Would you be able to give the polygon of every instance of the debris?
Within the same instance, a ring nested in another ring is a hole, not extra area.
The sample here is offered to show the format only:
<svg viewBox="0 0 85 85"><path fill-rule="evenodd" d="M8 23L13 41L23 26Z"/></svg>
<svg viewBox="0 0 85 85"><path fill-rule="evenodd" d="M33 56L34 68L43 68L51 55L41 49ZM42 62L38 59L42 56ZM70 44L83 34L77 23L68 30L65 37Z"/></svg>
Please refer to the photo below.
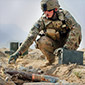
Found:
<svg viewBox="0 0 85 85"><path fill-rule="evenodd" d="M0 85L6 85L6 81L0 77Z"/></svg>
<svg viewBox="0 0 85 85"><path fill-rule="evenodd" d="M37 70L39 71L37 73L39 74L43 74L45 72L41 70Z"/></svg>
<svg viewBox="0 0 85 85"><path fill-rule="evenodd" d="M29 51L30 53L27 55L23 56L23 58L19 57L16 62L15 64L8 64L8 57L0 56L0 77L2 80L1 82L0 80L0 85L5 85L6 82L6 85L23 85L25 84L30 85L28 84L33 85L42 85L40 84L45 85L43 84L47 85L51 85L49 84L54 85L85 85L85 58L83 61L84 64L83 65L71 64L71 63L67 65L65 64L59 65L58 62L58 57L56 57L56 59L54 60L56 60L52 65L48 66L42 68L42 67L46 62L46 61L42 53L38 53L41 52L37 49L34 49ZM42 75L44 75L48 74L46 75L54 77L56 76L60 79L57 83L39 82L32 81L26 80L26 78L23 79L21 75L16 74L12 75L12 76L5 73L5 71L11 71L13 70L27 73ZM0 50L0 51L4 54L6 53L2 52L2 50ZM84 51L85 53L85 50ZM32 55L29 55L30 54Z"/></svg>
<svg viewBox="0 0 85 85"><path fill-rule="evenodd" d="M32 69L34 67L30 66L29 65L29 69Z"/></svg>
<svg viewBox="0 0 85 85"><path fill-rule="evenodd" d="M45 57L39 49L34 49L33 51L29 52L29 54L30 58L35 59L41 59L41 60L45 59Z"/></svg>
<svg viewBox="0 0 85 85"><path fill-rule="evenodd" d="M21 65L18 69L22 71L27 71L27 68L26 68L22 66Z"/></svg>
<svg viewBox="0 0 85 85"><path fill-rule="evenodd" d="M5 73L12 75L10 76L17 75L18 78L20 79L24 79L30 81L44 82L49 82L54 83L58 82L59 78L47 75L42 75L29 73L24 72L20 71L10 70L12 71L6 71Z"/></svg>
<svg viewBox="0 0 85 85"><path fill-rule="evenodd" d="M0 51L0 57L7 57L4 53Z"/></svg>

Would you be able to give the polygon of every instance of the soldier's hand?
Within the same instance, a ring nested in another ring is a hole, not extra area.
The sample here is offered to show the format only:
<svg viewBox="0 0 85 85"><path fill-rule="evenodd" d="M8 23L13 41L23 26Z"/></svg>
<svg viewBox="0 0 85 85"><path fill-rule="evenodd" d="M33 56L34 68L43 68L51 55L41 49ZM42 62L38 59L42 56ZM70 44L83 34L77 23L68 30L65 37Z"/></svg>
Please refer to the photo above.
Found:
<svg viewBox="0 0 85 85"><path fill-rule="evenodd" d="M19 53L15 53L11 55L8 61L9 64L15 63L18 57L19 57Z"/></svg>

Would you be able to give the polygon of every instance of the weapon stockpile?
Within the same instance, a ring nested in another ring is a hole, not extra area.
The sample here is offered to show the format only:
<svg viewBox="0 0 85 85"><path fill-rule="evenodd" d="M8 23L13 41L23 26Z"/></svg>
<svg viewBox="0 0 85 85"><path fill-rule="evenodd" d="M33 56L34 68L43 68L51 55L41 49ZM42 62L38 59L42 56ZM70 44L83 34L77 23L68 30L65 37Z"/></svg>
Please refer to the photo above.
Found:
<svg viewBox="0 0 85 85"><path fill-rule="evenodd" d="M6 71L5 73L9 74L13 77L14 76L16 76L17 79L26 80L30 82L47 82L56 83L59 79L56 77L51 76L47 75L40 74L36 74L28 72L29 73L21 71L12 70L10 71Z"/></svg>

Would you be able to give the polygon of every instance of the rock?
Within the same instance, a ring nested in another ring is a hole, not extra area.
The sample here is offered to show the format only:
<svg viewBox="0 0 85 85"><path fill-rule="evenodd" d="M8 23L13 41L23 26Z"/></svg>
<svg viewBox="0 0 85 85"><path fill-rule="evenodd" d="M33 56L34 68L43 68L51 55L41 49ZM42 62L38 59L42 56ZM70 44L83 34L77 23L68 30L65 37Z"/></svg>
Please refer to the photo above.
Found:
<svg viewBox="0 0 85 85"><path fill-rule="evenodd" d="M42 59L40 60L45 59L44 55L42 53L39 49L34 49L33 51L29 52L29 54L30 58L35 59Z"/></svg>
<svg viewBox="0 0 85 85"><path fill-rule="evenodd" d="M36 72L38 71L36 69L32 68L33 69L28 69L27 72L37 73Z"/></svg>
<svg viewBox="0 0 85 85"><path fill-rule="evenodd" d="M37 70L31 66L27 67L19 66L19 68L17 68L21 71L23 71L35 73L37 72Z"/></svg>
<svg viewBox="0 0 85 85"><path fill-rule="evenodd" d="M5 82L6 81L11 81L12 76L8 74L6 74Z"/></svg>
<svg viewBox="0 0 85 85"><path fill-rule="evenodd" d="M12 81L8 81L6 85L17 85Z"/></svg>
<svg viewBox="0 0 85 85"><path fill-rule="evenodd" d="M68 82L64 80L60 80L59 82L63 85L69 85L69 82Z"/></svg>
<svg viewBox="0 0 85 85"><path fill-rule="evenodd" d="M7 57L4 53L0 51L0 57Z"/></svg>
<svg viewBox="0 0 85 85"><path fill-rule="evenodd" d="M79 78L85 79L85 74L84 76L85 72L85 69L81 68L82 69L75 68L77 69L73 69L73 72L75 75L76 76Z"/></svg>
<svg viewBox="0 0 85 85"><path fill-rule="evenodd" d="M39 74L43 74L45 72L39 68L37 70L38 75Z"/></svg>
<svg viewBox="0 0 85 85"><path fill-rule="evenodd" d="M2 66L2 62L0 62L0 69Z"/></svg>
<svg viewBox="0 0 85 85"><path fill-rule="evenodd" d="M39 71L37 73L39 74L43 74L45 72L41 70L37 70Z"/></svg>
<svg viewBox="0 0 85 85"><path fill-rule="evenodd" d="M31 69L34 67L30 66L27 68Z"/></svg>
<svg viewBox="0 0 85 85"><path fill-rule="evenodd" d="M0 85L6 85L6 81L0 77Z"/></svg>
<svg viewBox="0 0 85 85"><path fill-rule="evenodd" d="M18 69L22 71L27 71L27 68L22 66L18 66L20 67Z"/></svg>
<svg viewBox="0 0 85 85"><path fill-rule="evenodd" d="M7 77L6 76L5 81L8 81L9 79L9 77Z"/></svg>

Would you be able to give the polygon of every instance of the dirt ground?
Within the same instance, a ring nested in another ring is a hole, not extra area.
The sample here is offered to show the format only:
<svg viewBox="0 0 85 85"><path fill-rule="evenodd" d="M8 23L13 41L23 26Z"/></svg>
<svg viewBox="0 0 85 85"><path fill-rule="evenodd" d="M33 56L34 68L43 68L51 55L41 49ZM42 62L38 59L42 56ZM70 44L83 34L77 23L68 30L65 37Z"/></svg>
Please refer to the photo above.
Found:
<svg viewBox="0 0 85 85"><path fill-rule="evenodd" d="M6 55L3 51L3 49L0 49L0 78L0 85L10 85L11 82L11 85L15 85L14 82L9 79L8 82L6 81L8 77L8 75L4 73L4 69L20 70L25 70L26 72L26 68L34 68L30 71L35 72L36 69L41 69L44 73L45 74L55 76L59 78L61 80L65 80L66 82L73 83L78 83L80 85L85 85L85 53L84 54L84 58L83 62L84 64L82 65L71 64L67 65L58 65L58 59L56 56L56 60L54 64L53 62L53 65L48 66L44 67L44 66L47 61L45 57L40 51L41 50L36 49L32 50L30 50L29 54L18 58L18 59L15 64L8 64L8 61L9 55ZM85 52L85 50L85 49L83 49L81 50ZM1 84L1 83L5 83L3 84ZM7 50L6 48L5 50ZM18 83L17 85L19 85Z"/></svg>

